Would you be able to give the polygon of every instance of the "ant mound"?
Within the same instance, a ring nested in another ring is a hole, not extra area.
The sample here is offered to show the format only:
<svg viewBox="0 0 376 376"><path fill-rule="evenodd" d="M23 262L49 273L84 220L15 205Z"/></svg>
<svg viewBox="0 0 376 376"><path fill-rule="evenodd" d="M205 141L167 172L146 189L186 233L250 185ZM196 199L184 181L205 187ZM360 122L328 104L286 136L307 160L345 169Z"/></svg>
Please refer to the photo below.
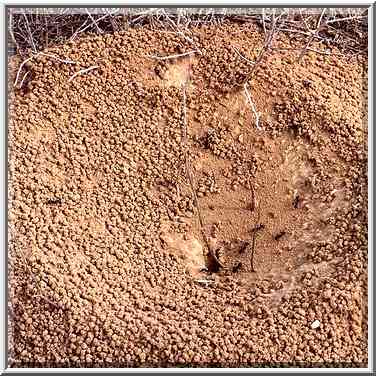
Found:
<svg viewBox="0 0 376 376"><path fill-rule="evenodd" d="M302 46L280 34L274 43L292 49L268 51L255 69L253 63L262 48L263 34L256 26L229 24L188 28L189 38L144 27L101 36L91 36L43 51L21 66L20 57L11 58L9 80L9 178L10 364L16 367L103 367L174 366L178 365L242 367L267 364L361 366L367 363L367 200L366 59L360 56L350 58L337 52L327 57L310 51L298 62Z"/></svg>

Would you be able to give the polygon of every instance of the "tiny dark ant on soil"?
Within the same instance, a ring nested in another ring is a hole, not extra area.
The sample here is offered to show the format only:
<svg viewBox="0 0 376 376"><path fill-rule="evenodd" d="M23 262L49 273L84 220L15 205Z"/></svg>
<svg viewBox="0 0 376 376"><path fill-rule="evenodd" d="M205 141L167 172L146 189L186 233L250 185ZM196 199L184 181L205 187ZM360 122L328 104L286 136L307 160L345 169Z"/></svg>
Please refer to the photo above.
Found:
<svg viewBox="0 0 376 376"><path fill-rule="evenodd" d="M273 239L278 240L286 234L286 232L284 231L282 231L273 237L275 238Z"/></svg>
<svg viewBox="0 0 376 376"><path fill-rule="evenodd" d="M304 87L311 87L312 86L312 82L308 80L303 80L303 83Z"/></svg>
<svg viewBox="0 0 376 376"><path fill-rule="evenodd" d="M245 241L241 246L239 249L239 254L244 253L247 248L249 244L249 242Z"/></svg>
<svg viewBox="0 0 376 376"><path fill-rule="evenodd" d="M295 209L297 209L299 207L300 199L299 195L296 195L293 200L293 203L292 204Z"/></svg>
<svg viewBox="0 0 376 376"><path fill-rule="evenodd" d="M47 204L52 205L57 205L62 203L62 199L60 198L52 198L47 200Z"/></svg>
<svg viewBox="0 0 376 376"><path fill-rule="evenodd" d="M256 232L261 230L265 228L265 225L261 223L262 224L257 224L252 230L252 232Z"/></svg>
<svg viewBox="0 0 376 376"><path fill-rule="evenodd" d="M235 273L239 271L242 266L242 263L240 262L238 262L237 265L234 266L232 271L234 272L232 273Z"/></svg>

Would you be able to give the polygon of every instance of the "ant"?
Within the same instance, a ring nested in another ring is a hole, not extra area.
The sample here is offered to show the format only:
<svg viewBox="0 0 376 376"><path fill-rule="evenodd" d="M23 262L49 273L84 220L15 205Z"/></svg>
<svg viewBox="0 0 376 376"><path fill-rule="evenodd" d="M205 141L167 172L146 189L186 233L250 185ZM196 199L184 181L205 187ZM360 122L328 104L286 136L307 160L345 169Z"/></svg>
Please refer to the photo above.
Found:
<svg viewBox="0 0 376 376"><path fill-rule="evenodd" d="M286 234L286 232L284 231L279 232L276 236L275 234L274 238L276 240L278 240Z"/></svg>
<svg viewBox="0 0 376 376"><path fill-rule="evenodd" d="M62 199L60 198L52 198L47 200L47 204L53 205L60 204L62 203Z"/></svg>

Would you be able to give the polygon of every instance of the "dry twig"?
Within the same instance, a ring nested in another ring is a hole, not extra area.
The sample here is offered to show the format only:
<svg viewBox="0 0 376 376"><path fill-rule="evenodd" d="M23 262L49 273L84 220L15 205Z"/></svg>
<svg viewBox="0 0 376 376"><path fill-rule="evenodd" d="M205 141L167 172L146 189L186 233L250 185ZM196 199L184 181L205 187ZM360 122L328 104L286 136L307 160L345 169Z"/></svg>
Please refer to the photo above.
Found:
<svg viewBox="0 0 376 376"><path fill-rule="evenodd" d="M41 55L45 56L50 57L59 61L63 63L70 64L76 64L78 63L67 59L60 59L60 58L56 56L51 54L47 54L42 52L39 52L26 59L21 63L17 73L16 78L14 84L14 86L16 86L21 72L24 66L27 62L32 60L32 59L37 57Z"/></svg>
<svg viewBox="0 0 376 376"><path fill-rule="evenodd" d="M36 47L33 38L29 23L28 19L24 11L22 12L26 22L27 31L29 36L29 38L32 48L33 52L36 53Z"/></svg>
<svg viewBox="0 0 376 376"><path fill-rule="evenodd" d="M87 8L85 8L86 12L91 20L92 22L95 26L98 32L101 34L103 33L102 29L100 29L97 23L93 17L90 13Z"/></svg>
<svg viewBox="0 0 376 376"><path fill-rule="evenodd" d="M315 38L316 38L319 31L322 26L321 27L321 22L323 17L326 10L326 8L324 8L321 13L319 19L317 23L316 29L313 31L309 31L311 32L311 36L308 41L306 45L303 49L298 58L298 60L299 62L308 49L310 44L311 44L314 39Z"/></svg>
<svg viewBox="0 0 376 376"><path fill-rule="evenodd" d="M58 56L41 52L39 52L38 55L41 55L53 58L54 59L63 63L70 64L78 64L77 62L67 59L60 59Z"/></svg>

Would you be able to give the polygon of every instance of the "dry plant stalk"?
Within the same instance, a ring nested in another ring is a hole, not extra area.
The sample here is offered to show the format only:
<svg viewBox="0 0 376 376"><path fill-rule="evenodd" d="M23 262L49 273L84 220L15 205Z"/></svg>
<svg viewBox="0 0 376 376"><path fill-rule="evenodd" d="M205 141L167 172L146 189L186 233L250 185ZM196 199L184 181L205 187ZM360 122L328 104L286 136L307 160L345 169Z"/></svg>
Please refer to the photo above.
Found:
<svg viewBox="0 0 376 376"><path fill-rule="evenodd" d="M205 244L208 250L209 254L212 254L211 248L208 240L204 231L204 222L195 188L194 176L190 165L189 158L187 151L187 126L186 103L186 83L182 84L183 104L183 122L182 132L183 148L185 163L186 172L194 200L197 211L199 221L200 231L202 235Z"/></svg>
<svg viewBox="0 0 376 376"><path fill-rule="evenodd" d="M260 64L264 56L270 49L274 38L276 33L278 32L281 27L281 25L277 29L277 21L281 18L284 13L283 12L277 17L275 17L275 9L273 9L271 27L268 34L265 35L265 42L256 60L253 64L253 67L249 75L248 81L250 81L255 71ZM247 87L248 82L244 82L244 88L246 97L251 107L256 119L256 129L261 130L259 124L260 116L257 110L255 105L252 100L251 95ZM264 20L264 12L263 14L263 22L264 30L266 31Z"/></svg>

